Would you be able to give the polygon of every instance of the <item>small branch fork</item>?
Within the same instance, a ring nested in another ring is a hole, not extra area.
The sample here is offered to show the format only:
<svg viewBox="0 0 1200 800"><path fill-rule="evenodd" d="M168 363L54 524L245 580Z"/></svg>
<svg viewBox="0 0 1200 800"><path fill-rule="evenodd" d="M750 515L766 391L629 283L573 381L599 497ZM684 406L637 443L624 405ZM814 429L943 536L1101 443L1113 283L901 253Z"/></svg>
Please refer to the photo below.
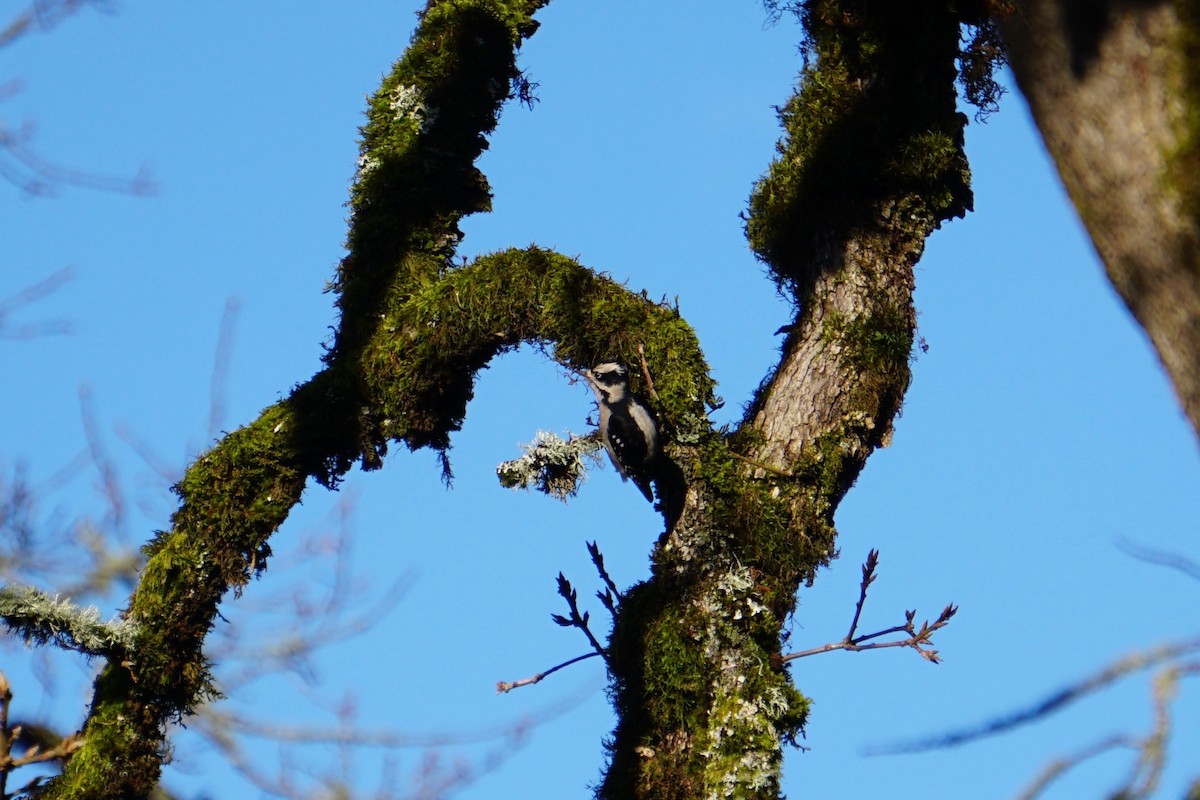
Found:
<svg viewBox="0 0 1200 800"><path fill-rule="evenodd" d="M588 625L591 613L586 611L580 613L577 600L577 592L561 572L557 575L558 594L566 600L570 614L565 617L559 614L551 614L553 621L561 627L577 627L584 633L595 652L601 655L606 655L606 651L591 631Z"/></svg>
<svg viewBox="0 0 1200 800"><path fill-rule="evenodd" d="M908 647L914 649L926 660L935 664L940 662L937 650L932 648L932 636L934 632L946 626L959 609L953 604L948 604L934 623L924 621L919 630L914 626L915 610L906 611L904 624L867 634L856 636L868 589L875 579L878 562L878 550L872 549L862 567L862 577L859 596L848 634L840 641L781 656L784 663L801 658L837 650L862 651L895 647ZM870 641L897 633L908 633L908 638L882 642Z"/></svg>
<svg viewBox="0 0 1200 800"><path fill-rule="evenodd" d="M1200 675L1200 660L1169 665L1152 678L1154 722L1150 731L1143 736L1117 734L1093 744L1080 752L1052 761L1022 793L1017 800L1034 800L1042 795L1050 784L1071 770L1098 756L1115 749L1122 748L1133 751L1137 756L1123 785L1109 796L1127 798L1149 798L1159 787L1166 762L1167 749L1172 729L1171 705L1177 693L1179 680Z"/></svg>
<svg viewBox="0 0 1200 800"><path fill-rule="evenodd" d="M535 675L515 681L498 681L496 687L498 693L507 693L519 687L535 684L557 671L578 662L599 656L607 661L608 651L591 631L589 626L590 614L579 610L577 592L561 572L557 576L558 593L567 603L570 615L551 614L553 621L560 626L580 628L594 651L570 659ZM595 542L588 542L587 548L599 575L605 585L604 591L597 591L596 595L615 621L622 598L618 588L606 569L603 556Z"/></svg>
<svg viewBox="0 0 1200 800"><path fill-rule="evenodd" d="M638 343L638 350L641 368L646 387L646 392L653 400L658 401L659 397L655 389L653 381L646 361L644 344Z"/></svg>
<svg viewBox="0 0 1200 800"><path fill-rule="evenodd" d="M81 742L75 735L68 736L58 741L54 746L45 748L39 743L29 744L25 743L23 755L13 758L12 753L13 747L22 741L23 728L20 724L10 727L9 712L13 694L6 676L0 671L0 799L7 800L10 796L7 790L7 778L14 769L32 764L64 760L80 746ZM19 791L23 793L32 788L41 780L40 775Z"/></svg>

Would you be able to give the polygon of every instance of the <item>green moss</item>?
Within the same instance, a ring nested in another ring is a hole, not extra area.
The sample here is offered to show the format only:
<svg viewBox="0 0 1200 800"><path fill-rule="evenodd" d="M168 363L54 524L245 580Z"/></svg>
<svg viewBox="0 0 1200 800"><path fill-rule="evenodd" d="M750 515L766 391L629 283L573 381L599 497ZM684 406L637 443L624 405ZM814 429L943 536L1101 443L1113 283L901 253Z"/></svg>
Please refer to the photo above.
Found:
<svg viewBox="0 0 1200 800"><path fill-rule="evenodd" d="M871 374L883 374L892 378L898 368L907 365L911 351L913 332L909 315L891 308L865 309L853 318L834 312L829 313L824 320L820 338L842 347L845 364L857 372Z"/></svg>
<svg viewBox="0 0 1200 800"><path fill-rule="evenodd" d="M1177 145L1173 153L1169 154L1164 179L1168 187L1178 195L1185 215L1191 220L1193 231L1200 232L1200 3L1195 0L1177 0L1174 4L1179 19L1177 40L1174 44L1177 55L1175 60L1182 118L1177 121ZM1194 252L1182 254L1185 262L1195 265L1200 261L1200 255Z"/></svg>
<svg viewBox="0 0 1200 800"><path fill-rule="evenodd" d="M487 146L485 135L495 129L501 108L520 76L515 53L522 40L537 29L531 15L543 2L499 2L495 0L459 0L453 3L434 3L423 14L410 46L371 99L361 135L359 167L351 192L352 217L347 240L347 253L331 286L337 293L342 322L328 356L330 360L358 349L374 331L375 309L391 295L402 295L447 270L461 236L458 224L464 215L490 210L491 197L486 178L473 164Z"/></svg>
<svg viewBox="0 0 1200 800"><path fill-rule="evenodd" d="M560 255L536 248L498 252L421 286L415 293L388 307L375 338L364 351L362 365L364 391L377 418L388 421L381 431L387 438L403 438L408 447L448 448L450 434L461 427L477 371L497 355L523 343L552 344L554 359L579 370L613 359L630 366L635 390L642 390L639 347L643 347L659 399L659 412L670 437L696 436L705 425L705 406L713 402L713 385L693 331L675 310L654 303Z"/></svg>
<svg viewBox="0 0 1200 800"><path fill-rule="evenodd" d="M676 728L695 729L703 717L707 705L704 701L710 679L711 665L707 664L697 644L698 636L690 629L689 620L669 614L655 619L648 625L646 633L645 662L647 711L653 728L661 730Z"/></svg>
<svg viewBox="0 0 1200 800"><path fill-rule="evenodd" d="M790 685L786 672L778 668L779 621L763 602L757 571L729 561L724 569L709 561L700 580L676 583L661 576L627 593L610 647L614 680L613 695L619 722L610 767L597 794L602 797L685 798L717 796L757 797L777 783L781 743L795 741L808 715L808 701Z"/></svg>
<svg viewBox="0 0 1200 800"><path fill-rule="evenodd" d="M816 0L796 5L808 32L809 65L801 75L801 87L779 114L787 135L777 159L752 192L746 231L753 249L770 268L781 286L800 299L822 263L888 200L905 200L907 213L931 225L965 213L972 205L967 164L961 150L965 118L955 110L954 59L959 53L959 17L948 7L925 1L919 10L906 5Z"/></svg>
<svg viewBox="0 0 1200 800"><path fill-rule="evenodd" d="M159 781L163 744L160 736L151 735L157 730L158 722L152 715L153 708L130 703L128 697L137 690L125 666L109 665L98 678L84 746L75 752L67 762L68 767L44 789L44 793L71 798L83 797L96 800L125 800L130 797L148 797ZM113 781L114 772L121 775L121 781Z"/></svg>

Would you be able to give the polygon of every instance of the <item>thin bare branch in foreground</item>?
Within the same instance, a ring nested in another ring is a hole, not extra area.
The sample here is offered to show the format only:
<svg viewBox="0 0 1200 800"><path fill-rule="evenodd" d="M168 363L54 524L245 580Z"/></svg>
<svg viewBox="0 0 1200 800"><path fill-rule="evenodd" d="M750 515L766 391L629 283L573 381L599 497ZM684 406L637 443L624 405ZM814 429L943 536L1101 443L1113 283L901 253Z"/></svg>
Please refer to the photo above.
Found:
<svg viewBox="0 0 1200 800"><path fill-rule="evenodd" d="M1137 749L1137 741L1132 737L1117 735L1102 740L1070 756L1057 759L1049 763L1033 782L1018 796L1018 800L1035 800L1055 781L1071 770L1092 759L1118 748Z"/></svg>
<svg viewBox="0 0 1200 800"><path fill-rule="evenodd" d="M911 753L952 747L1005 732L1043 718L1062 709L1069 704L1109 686L1126 676L1149 669L1155 666L1200 652L1200 636L1149 650L1132 653L1085 679L1054 693L1028 708L991 720L980 725L903 744L870 749L871 754Z"/></svg>
<svg viewBox="0 0 1200 800"><path fill-rule="evenodd" d="M49 335L66 334L72 331L70 323L61 320L13 325L8 324L9 317L16 311L34 303L51 294L74 278L73 268L65 267L20 290L16 294L4 299L0 299L0 338L11 339L30 339Z"/></svg>
<svg viewBox="0 0 1200 800"><path fill-rule="evenodd" d="M1052 782L1092 759L1117 748L1123 748L1135 751L1139 755L1131 767L1129 775L1120 787L1110 792L1107 796L1129 800L1151 797L1159 786L1166 763L1166 754L1171 732L1171 704L1177 692L1179 679L1200 673L1200 662L1191 662L1166 667L1155 675L1151 681L1154 711L1154 724L1145 736L1115 735L1095 742L1074 755L1052 761L1022 793L1017 800L1036 800Z"/></svg>
<svg viewBox="0 0 1200 800"><path fill-rule="evenodd" d="M60 165L37 153L30 144L33 138L33 126L26 124L15 130L0 120L0 177L31 195L52 195L62 186L72 186L102 191L144 196L152 195L158 191L148 167L144 164L132 178L113 177Z"/></svg>
<svg viewBox="0 0 1200 800"><path fill-rule="evenodd" d="M1154 549L1140 545L1125 539L1120 539L1117 543L1118 547L1131 557L1150 564L1171 568L1195 580L1200 581L1200 564L1178 553Z"/></svg>
<svg viewBox="0 0 1200 800"><path fill-rule="evenodd" d="M0 31L0 47L6 46L37 28L45 32L54 27L67 17L79 11L82 7L90 5L104 11L108 10L109 4L103 0L34 0L27 8L19 12L8 21Z"/></svg>

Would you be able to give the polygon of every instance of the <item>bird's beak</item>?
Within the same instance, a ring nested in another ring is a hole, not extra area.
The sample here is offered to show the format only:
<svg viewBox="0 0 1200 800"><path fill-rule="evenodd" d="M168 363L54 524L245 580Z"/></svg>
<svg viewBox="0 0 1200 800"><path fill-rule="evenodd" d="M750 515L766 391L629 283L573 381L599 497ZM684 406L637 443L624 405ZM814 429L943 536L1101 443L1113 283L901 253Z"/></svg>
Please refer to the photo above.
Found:
<svg viewBox="0 0 1200 800"><path fill-rule="evenodd" d="M598 399L603 397L603 391L601 385L594 377L590 369L584 369L583 374Z"/></svg>

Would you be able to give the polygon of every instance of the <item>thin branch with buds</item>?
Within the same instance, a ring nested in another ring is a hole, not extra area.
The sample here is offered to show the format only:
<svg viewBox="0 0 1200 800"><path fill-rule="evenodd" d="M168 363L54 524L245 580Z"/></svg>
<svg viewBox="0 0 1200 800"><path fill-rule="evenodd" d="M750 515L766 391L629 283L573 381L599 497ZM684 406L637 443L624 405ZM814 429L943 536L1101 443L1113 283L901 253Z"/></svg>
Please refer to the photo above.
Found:
<svg viewBox="0 0 1200 800"><path fill-rule="evenodd" d="M604 591L597 591L596 596L615 619L618 607L623 598L618 588L606 569L603 556L595 542L587 542L587 548L590 556L600 576L606 587Z"/></svg>
<svg viewBox="0 0 1200 800"><path fill-rule="evenodd" d="M593 652L572 658L546 670L529 677L515 681L499 681L496 686L498 693L507 693L516 688L535 684L557 671L584 660L598 656L607 660L609 651L602 646L589 628L589 613L579 611L577 592L561 572L557 576L558 594L567 601L570 616L551 614L554 622L563 627L575 627L582 630L593 648ZM606 588L602 591L597 591L596 595L615 620L622 597L621 593L605 567L604 558L596 543L588 542L587 547L590 556Z"/></svg>
<svg viewBox="0 0 1200 800"><path fill-rule="evenodd" d="M842 650L854 652L897 647L908 647L917 651L923 658L932 663L940 663L939 652L931 647L933 633L946 626L959 609L953 604L948 604L934 622L924 621L918 631L914 624L916 609L906 611L904 624L855 637L869 587L876 577L875 573L878 563L878 551L872 549L863 565L859 596L849 631L843 640L782 656L783 662L837 650ZM871 641L897 633L908 633L908 638L884 642Z"/></svg>
<svg viewBox="0 0 1200 800"><path fill-rule="evenodd" d="M496 685L497 693L502 694L510 692L514 689L538 683L546 677L566 667L591 658L605 655L600 652L590 652L565 661L551 668L527 678L511 681L498 681Z"/></svg>
<svg viewBox="0 0 1200 800"><path fill-rule="evenodd" d="M593 649L598 655L607 658L607 650L601 645L588 626L591 612L579 612L577 592L561 572L557 576L558 594L567 601L569 612L569 617L558 614L551 615L554 622L563 627L575 627L583 631Z"/></svg>

